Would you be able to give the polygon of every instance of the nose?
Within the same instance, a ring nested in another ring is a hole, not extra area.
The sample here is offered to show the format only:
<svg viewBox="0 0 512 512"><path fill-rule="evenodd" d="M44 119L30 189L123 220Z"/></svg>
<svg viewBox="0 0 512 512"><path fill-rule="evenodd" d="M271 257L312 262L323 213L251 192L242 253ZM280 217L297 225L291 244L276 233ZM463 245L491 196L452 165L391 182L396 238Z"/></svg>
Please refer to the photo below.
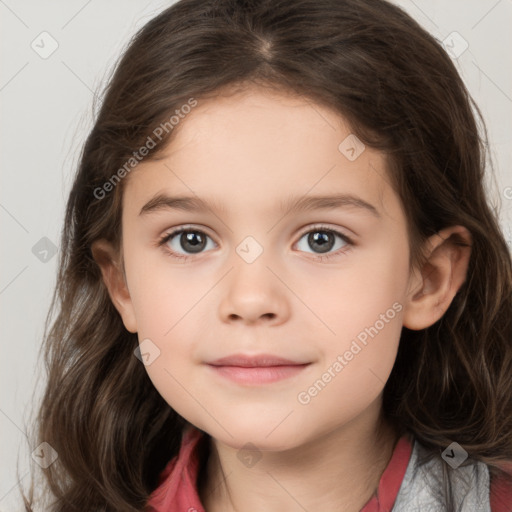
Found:
<svg viewBox="0 0 512 512"><path fill-rule="evenodd" d="M238 262L226 278L223 287L223 293L219 307L219 313L223 322L228 323L237 322L247 324L264 324L278 325L286 321L290 313L290 306L287 288L276 275L275 270L271 270L262 260L249 264L242 262Z"/></svg>

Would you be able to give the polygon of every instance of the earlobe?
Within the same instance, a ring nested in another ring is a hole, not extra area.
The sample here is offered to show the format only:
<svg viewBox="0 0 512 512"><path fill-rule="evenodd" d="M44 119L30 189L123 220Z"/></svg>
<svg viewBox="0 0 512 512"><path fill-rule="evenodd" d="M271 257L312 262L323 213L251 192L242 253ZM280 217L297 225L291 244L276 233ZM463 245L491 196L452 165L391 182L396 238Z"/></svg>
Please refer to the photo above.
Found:
<svg viewBox="0 0 512 512"><path fill-rule="evenodd" d="M133 333L137 333L137 328L133 305L121 266L119 257L111 243L104 239L94 241L91 247L91 251L94 259L101 271L103 280L113 304L119 313L127 330Z"/></svg>
<svg viewBox="0 0 512 512"><path fill-rule="evenodd" d="M407 297L403 317L403 326L413 330L418 330L426 328L432 325L442 317L449 307L455 295L465 281L470 258L472 237L468 230L462 226L453 226L442 230L428 239L426 245L426 261L422 269L416 269L410 280L410 287Z"/></svg>

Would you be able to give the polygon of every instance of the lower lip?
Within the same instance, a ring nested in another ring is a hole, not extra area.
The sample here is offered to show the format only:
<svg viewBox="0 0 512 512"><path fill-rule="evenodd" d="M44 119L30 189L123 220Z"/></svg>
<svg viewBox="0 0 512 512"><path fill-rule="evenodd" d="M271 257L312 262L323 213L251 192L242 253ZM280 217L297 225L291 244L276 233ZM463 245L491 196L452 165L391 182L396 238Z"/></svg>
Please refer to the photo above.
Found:
<svg viewBox="0 0 512 512"><path fill-rule="evenodd" d="M216 373L232 381L242 384L250 384L254 385L271 383L290 378L298 374L306 368L309 364L291 365L260 367L219 366L209 365Z"/></svg>

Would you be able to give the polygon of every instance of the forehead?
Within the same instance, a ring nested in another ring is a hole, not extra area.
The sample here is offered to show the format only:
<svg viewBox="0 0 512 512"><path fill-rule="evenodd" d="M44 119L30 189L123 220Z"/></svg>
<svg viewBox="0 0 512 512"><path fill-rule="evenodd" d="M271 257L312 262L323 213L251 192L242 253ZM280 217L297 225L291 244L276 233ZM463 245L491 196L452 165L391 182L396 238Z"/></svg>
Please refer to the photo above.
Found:
<svg viewBox="0 0 512 512"><path fill-rule="evenodd" d="M353 160L347 158L346 147L354 141L349 125L341 115L304 97L278 91L256 88L197 101L198 105L184 116L169 143L156 161L142 161L129 176L123 201L129 209L141 208L151 195L161 192L177 195L197 196L221 204L223 209L239 212L279 208L291 197L338 193L356 194L374 204L382 204L383 200L392 201L394 193L388 183L385 158L380 152L368 147L355 147L359 156Z"/></svg>

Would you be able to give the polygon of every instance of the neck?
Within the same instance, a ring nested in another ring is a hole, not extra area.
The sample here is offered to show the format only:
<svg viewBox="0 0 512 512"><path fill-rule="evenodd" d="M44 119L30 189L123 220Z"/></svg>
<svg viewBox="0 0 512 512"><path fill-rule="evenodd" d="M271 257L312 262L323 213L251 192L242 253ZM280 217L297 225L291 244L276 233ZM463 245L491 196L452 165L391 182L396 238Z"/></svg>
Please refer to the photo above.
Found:
<svg viewBox="0 0 512 512"><path fill-rule="evenodd" d="M204 483L198 491L206 512L264 512L318 510L325 512L359 512L377 490L380 478L390 460L398 435L388 422L380 417L371 427L364 428L357 420L316 438L308 443L283 452L264 452L262 458L252 468L244 467L237 457L238 450L222 444L212 438Z"/></svg>

